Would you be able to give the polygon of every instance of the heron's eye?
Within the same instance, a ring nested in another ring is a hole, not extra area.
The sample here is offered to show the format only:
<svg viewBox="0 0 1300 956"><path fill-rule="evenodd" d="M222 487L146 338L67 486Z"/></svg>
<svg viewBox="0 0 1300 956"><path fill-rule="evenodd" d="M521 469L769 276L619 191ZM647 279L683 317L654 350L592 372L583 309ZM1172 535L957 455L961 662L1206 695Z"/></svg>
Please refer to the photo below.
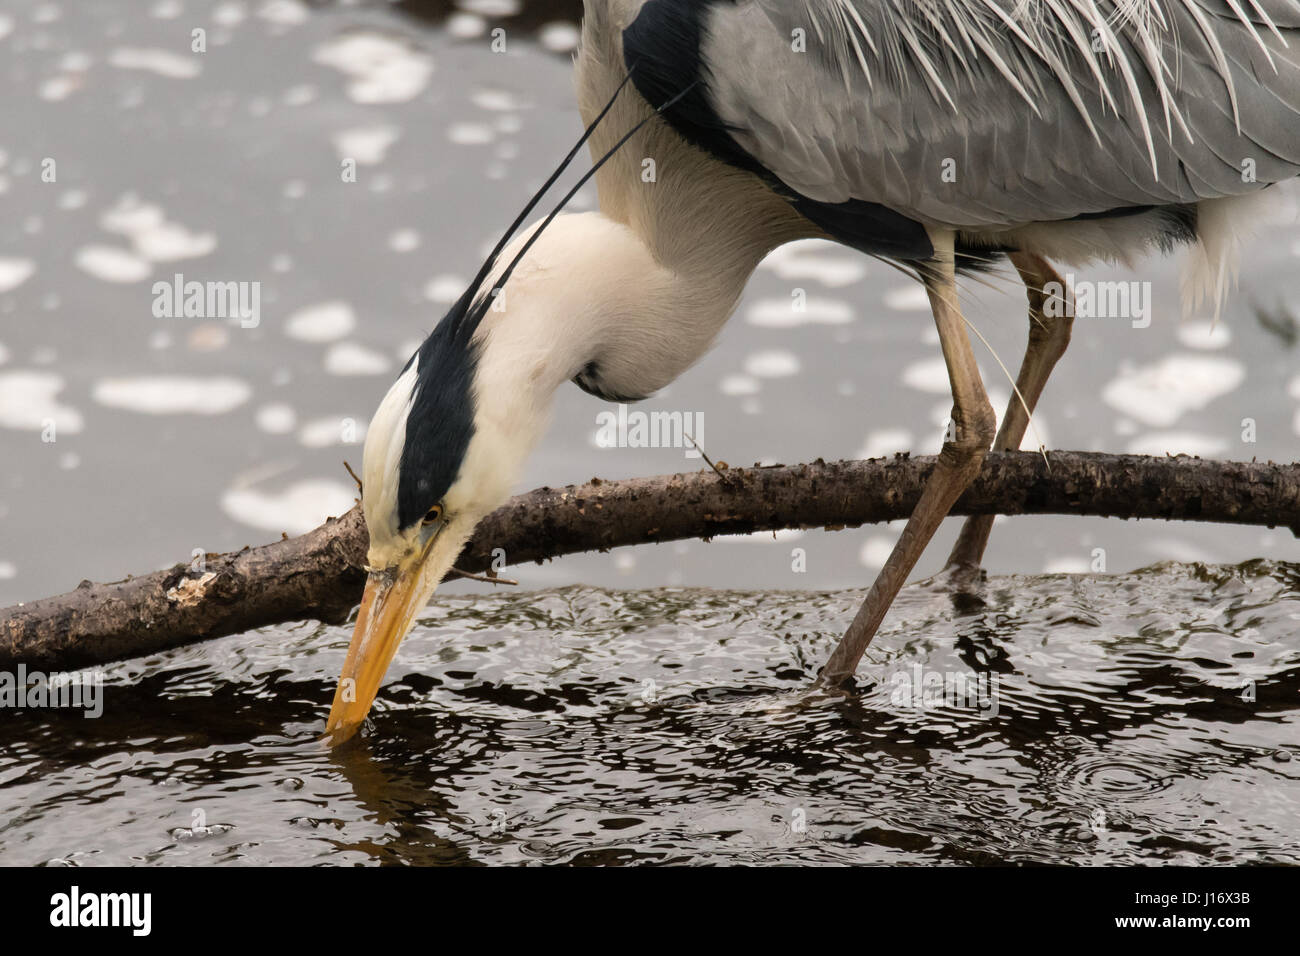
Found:
<svg viewBox="0 0 1300 956"><path fill-rule="evenodd" d="M426 526L431 525L441 520L444 510L442 504L435 504L428 512L422 520L422 524Z"/></svg>

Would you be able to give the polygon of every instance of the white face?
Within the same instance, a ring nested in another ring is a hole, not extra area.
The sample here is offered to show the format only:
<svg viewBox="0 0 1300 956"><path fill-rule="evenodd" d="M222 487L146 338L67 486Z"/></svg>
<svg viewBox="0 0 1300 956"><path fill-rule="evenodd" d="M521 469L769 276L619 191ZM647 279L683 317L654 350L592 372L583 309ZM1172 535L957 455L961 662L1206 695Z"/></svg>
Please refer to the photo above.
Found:
<svg viewBox="0 0 1300 956"><path fill-rule="evenodd" d="M416 363L412 362L386 394L371 421L366 436L363 455L363 485L362 504L370 539L368 563L371 568L380 569L399 566L415 548L415 536L419 530L418 526L404 535L398 527L397 493L400 477L400 466L405 437L406 419L411 407L411 396L417 373Z"/></svg>

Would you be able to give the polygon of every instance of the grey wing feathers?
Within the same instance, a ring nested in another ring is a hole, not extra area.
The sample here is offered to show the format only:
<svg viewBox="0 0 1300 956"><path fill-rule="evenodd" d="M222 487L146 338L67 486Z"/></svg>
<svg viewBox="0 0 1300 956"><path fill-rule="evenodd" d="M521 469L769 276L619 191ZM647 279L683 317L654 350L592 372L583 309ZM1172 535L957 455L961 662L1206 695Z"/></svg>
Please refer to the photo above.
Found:
<svg viewBox="0 0 1300 956"><path fill-rule="evenodd" d="M1132 206L1179 204L1246 193L1300 174L1300 0L991 0L751 0L711 7L702 48L713 106L741 146L794 190L820 202L866 199L930 224L980 228L1062 219Z"/></svg>

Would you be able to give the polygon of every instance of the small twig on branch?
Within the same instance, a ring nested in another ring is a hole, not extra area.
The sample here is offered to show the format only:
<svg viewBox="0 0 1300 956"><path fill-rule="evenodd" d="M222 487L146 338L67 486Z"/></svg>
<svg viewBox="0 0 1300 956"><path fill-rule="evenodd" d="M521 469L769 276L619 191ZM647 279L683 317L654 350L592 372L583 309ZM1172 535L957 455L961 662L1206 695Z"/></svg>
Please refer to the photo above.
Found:
<svg viewBox="0 0 1300 956"><path fill-rule="evenodd" d="M185 565L104 585L85 582L72 592L0 610L0 669L24 662L34 668L67 669L149 653L280 622L309 619L341 624L361 597L368 541L359 507L304 535L239 552L207 557L204 575ZM935 462L934 457L884 459L731 470L736 481L718 482L708 471L538 490L516 497L483 521L457 561L460 570L471 574L491 569L502 551L511 566L568 554L646 543L793 528L844 527L908 517ZM1054 451L1050 470L1038 454L990 452L979 476L952 509L952 514L1063 514L1186 520L1287 527L1300 535L1300 466Z"/></svg>
<svg viewBox="0 0 1300 956"><path fill-rule="evenodd" d="M361 479L357 475L348 462L345 459L343 463L345 468L356 484L358 489L358 494L363 494L363 484Z"/></svg>
<svg viewBox="0 0 1300 956"><path fill-rule="evenodd" d="M724 463L720 466L714 463L703 449L689 433L683 432L685 436L699 453L703 459L718 476L724 482L730 484L732 481L731 475L725 474L723 469L729 467Z"/></svg>
<svg viewBox="0 0 1300 956"><path fill-rule="evenodd" d="M493 573L487 574L479 574L467 572L453 567L448 573L449 577L461 578L493 584L518 585L518 581L497 576Z"/></svg>

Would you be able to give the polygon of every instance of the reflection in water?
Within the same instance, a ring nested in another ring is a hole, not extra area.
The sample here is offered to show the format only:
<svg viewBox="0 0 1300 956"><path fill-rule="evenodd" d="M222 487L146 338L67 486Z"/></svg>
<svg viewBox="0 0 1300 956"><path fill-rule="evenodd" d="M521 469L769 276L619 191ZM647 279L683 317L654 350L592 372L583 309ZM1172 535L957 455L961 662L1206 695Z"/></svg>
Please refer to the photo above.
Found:
<svg viewBox="0 0 1300 956"><path fill-rule="evenodd" d="M349 630L314 625L272 629L119 665L109 671L104 717L91 721L67 712L20 713L0 730L0 860L6 863L378 863L382 864L724 862L1279 862L1300 863L1300 761L1296 752L1300 655L1293 638L1300 613L1300 565L1258 562L1232 568L1167 564L1126 576L994 578L980 600L955 600L938 586L909 587L864 669L854 697L813 695L808 683L859 598L856 593L756 593L686 590L616 592L590 588L441 598L403 647L364 737L331 753L316 744ZM992 710L953 690L980 676L996 696Z"/></svg>

